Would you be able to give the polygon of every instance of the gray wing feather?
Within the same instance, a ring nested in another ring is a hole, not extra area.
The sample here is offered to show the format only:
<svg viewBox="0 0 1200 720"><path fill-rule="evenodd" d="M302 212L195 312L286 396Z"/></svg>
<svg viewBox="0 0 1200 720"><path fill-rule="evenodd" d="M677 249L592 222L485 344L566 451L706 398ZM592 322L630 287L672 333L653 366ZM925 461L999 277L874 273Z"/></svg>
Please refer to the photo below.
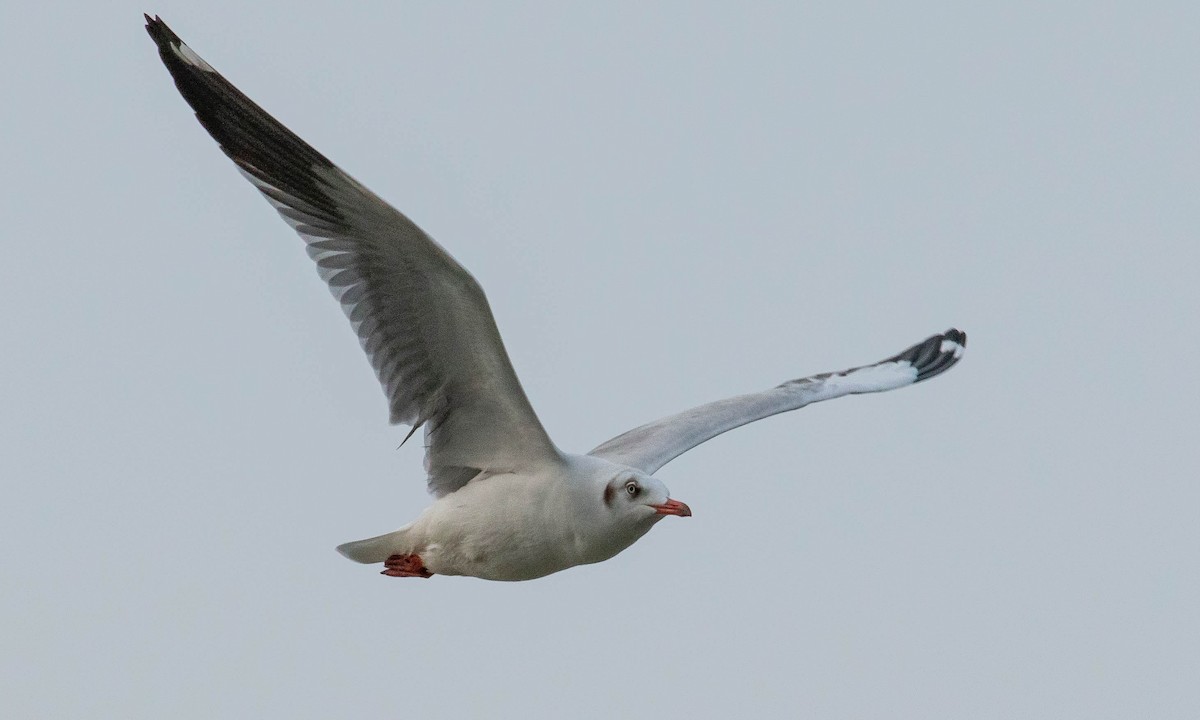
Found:
<svg viewBox="0 0 1200 720"><path fill-rule="evenodd" d="M147 17L147 28L177 86L207 131L306 243L308 253L350 321L388 399L391 422L425 428L428 487L438 497L454 491L482 472L505 472L544 462L561 462L561 456L540 424L511 366L485 296L475 279L414 223L356 181L255 104L192 51L161 20Z"/></svg>
<svg viewBox="0 0 1200 720"><path fill-rule="evenodd" d="M727 431L760 419L845 395L886 391L925 380L944 372L957 362L965 350L966 334L954 328L929 338L892 357L874 364L832 373L826 373L788 381L770 390L738 396L702 405L631 430L608 441L591 451L591 455L651 473L688 450Z"/></svg>

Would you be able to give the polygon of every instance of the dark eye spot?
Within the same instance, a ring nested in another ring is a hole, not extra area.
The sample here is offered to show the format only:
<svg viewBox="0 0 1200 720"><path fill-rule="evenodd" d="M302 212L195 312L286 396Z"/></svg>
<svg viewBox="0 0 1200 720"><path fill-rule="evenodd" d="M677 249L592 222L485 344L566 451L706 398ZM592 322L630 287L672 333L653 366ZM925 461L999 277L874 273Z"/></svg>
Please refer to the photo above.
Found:
<svg viewBox="0 0 1200 720"><path fill-rule="evenodd" d="M606 505L611 505L614 495L615 491L612 485L606 485L604 492L603 498Z"/></svg>

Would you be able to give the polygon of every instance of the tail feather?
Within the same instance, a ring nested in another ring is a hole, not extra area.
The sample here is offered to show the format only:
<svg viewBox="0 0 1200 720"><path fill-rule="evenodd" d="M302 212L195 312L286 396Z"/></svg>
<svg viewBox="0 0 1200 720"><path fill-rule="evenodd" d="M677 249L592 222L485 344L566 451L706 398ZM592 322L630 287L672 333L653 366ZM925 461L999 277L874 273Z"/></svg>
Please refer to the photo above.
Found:
<svg viewBox="0 0 1200 720"><path fill-rule="evenodd" d="M402 553L406 551L405 535L407 534L408 526L399 530L376 537L345 543L336 548L338 552L348 559L364 564L381 563L394 554Z"/></svg>

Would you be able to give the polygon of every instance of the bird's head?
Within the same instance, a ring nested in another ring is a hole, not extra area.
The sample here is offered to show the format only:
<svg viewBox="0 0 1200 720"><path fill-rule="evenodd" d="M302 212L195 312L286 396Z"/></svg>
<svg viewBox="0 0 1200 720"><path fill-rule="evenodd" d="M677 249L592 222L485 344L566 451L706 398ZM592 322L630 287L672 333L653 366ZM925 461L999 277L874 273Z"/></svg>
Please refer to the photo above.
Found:
<svg viewBox="0 0 1200 720"><path fill-rule="evenodd" d="M692 511L687 505L671 498L661 480L633 469L626 468L615 474L605 473L597 484L589 487L595 492L594 507L600 509L595 526L596 533L588 537L585 563L595 563L608 559L633 544L667 515L690 516Z"/></svg>
<svg viewBox="0 0 1200 720"><path fill-rule="evenodd" d="M650 475L636 471L630 470L618 473L605 483L602 490L602 500L606 508L624 524L648 526L668 515L687 517L691 515L690 508L684 503L669 497L669 491L661 481Z"/></svg>
<svg viewBox="0 0 1200 720"><path fill-rule="evenodd" d="M592 511L581 513L576 527L579 532L581 556L579 563L598 562L610 558L627 548L643 536L660 520L669 515L688 517L692 512L687 505L670 497L667 488L661 481L642 471L617 465L592 457L583 456L575 459L579 463L587 463L591 470L591 482L574 484L575 491L587 493L576 501L589 507Z"/></svg>

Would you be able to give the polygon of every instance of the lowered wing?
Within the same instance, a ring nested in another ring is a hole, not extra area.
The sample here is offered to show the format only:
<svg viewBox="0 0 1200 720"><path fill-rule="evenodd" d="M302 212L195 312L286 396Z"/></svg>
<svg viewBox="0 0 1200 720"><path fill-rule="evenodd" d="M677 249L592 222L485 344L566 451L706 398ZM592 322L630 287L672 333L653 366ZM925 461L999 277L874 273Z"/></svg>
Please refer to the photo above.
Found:
<svg viewBox="0 0 1200 720"><path fill-rule="evenodd" d="M665 464L688 450L729 430L780 413L801 408L812 403L852 394L880 392L910 385L933 377L952 367L964 353L966 342L966 333L952 329L933 336L890 358L871 365L791 380L769 390L734 397L703 405L633 429L602 444L589 454L653 474Z"/></svg>

